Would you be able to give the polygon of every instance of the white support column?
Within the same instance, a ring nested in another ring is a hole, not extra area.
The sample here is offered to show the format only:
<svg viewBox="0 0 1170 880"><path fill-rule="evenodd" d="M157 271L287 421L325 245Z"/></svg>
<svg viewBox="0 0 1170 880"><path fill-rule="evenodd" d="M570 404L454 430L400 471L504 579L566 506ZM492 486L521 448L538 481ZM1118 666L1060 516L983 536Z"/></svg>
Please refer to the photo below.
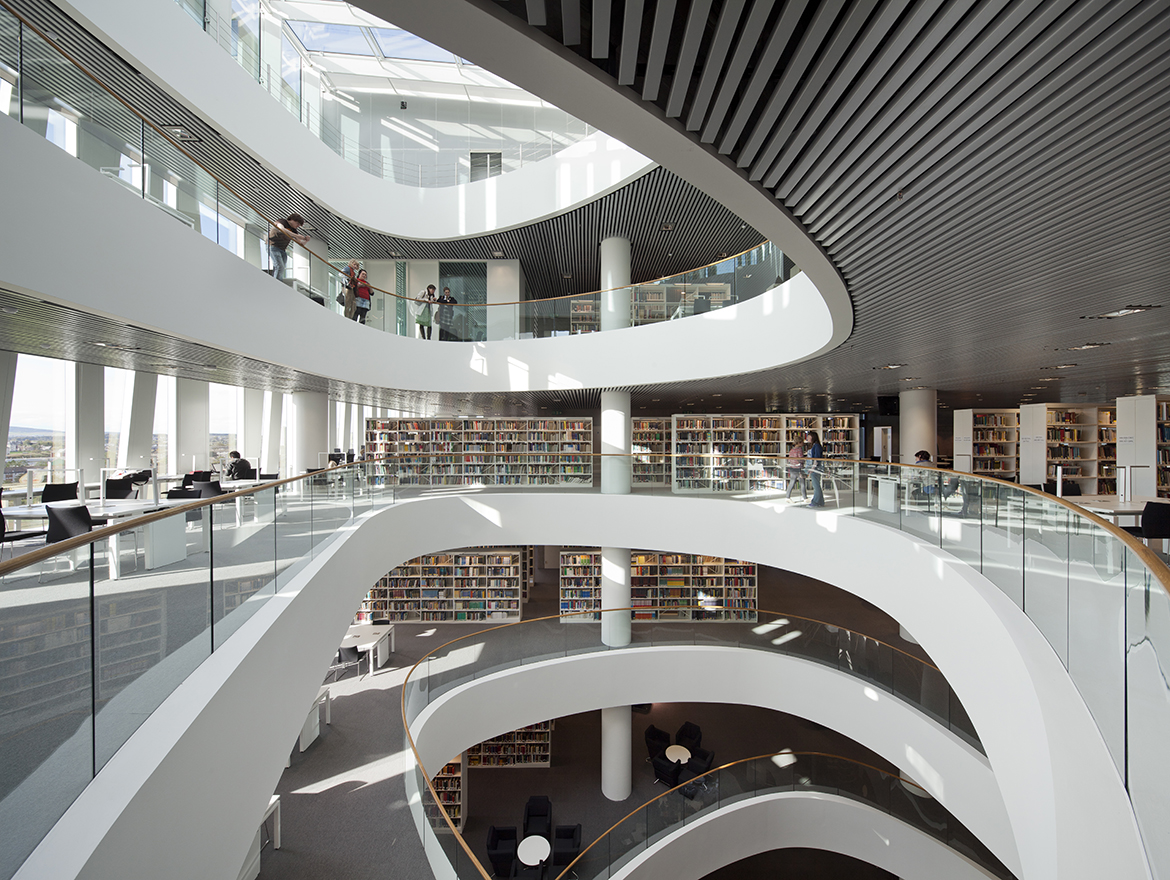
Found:
<svg viewBox="0 0 1170 880"><path fill-rule="evenodd" d="M17 352L0 351L0 438L2 438L6 449L11 419L11 412L13 400L17 356Z"/></svg>
<svg viewBox="0 0 1170 880"><path fill-rule="evenodd" d="M263 396L261 459L260 470L265 473L278 473L280 469L280 456L282 412L284 397L282 392L264 391Z"/></svg>
<svg viewBox="0 0 1170 880"><path fill-rule="evenodd" d="M602 731L602 791L605 797L612 801L622 801L628 798L632 791L632 713L629 705L602 709L601 723Z"/></svg>
<svg viewBox="0 0 1170 880"><path fill-rule="evenodd" d="M292 409L290 420L291 450L289 456L291 474L281 476L292 476L305 473L309 469L318 467L319 453L329 451L329 402L324 392L297 392L292 395Z"/></svg>
<svg viewBox="0 0 1170 880"><path fill-rule="evenodd" d="M125 412L127 418L125 432L125 442L120 444L118 467L140 469L151 467L158 374L135 371L132 380L133 384L130 405Z"/></svg>
<svg viewBox="0 0 1170 880"><path fill-rule="evenodd" d="M604 331L629 327L631 323L631 244L629 238L614 236L604 239L600 244L600 256L601 274L600 329Z"/></svg>
<svg viewBox="0 0 1170 880"><path fill-rule="evenodd" d="M355 415L355 405L349 402L338 405L342 408L342 419L341 432L337 446L344 452L348 452L348 450L355 447L354 439L353 422Z"/></svg>
<svg viewBox="0 0 1170 880"><path fill-rule="evenodd" d="M339 402L330 398L327 402L327 411L326 415L327 429L326 445L323 451L332 452L334 448L340 447L338 426L338 412Z"/></svg>
<svg viewBox="0 0 1170 880"><path fill-rule="evenodd" d="M82 469L85 482L97 482L100 478L100 469L105 466L104 394L105 386L104 367L90 364L75 363L72 370L66 370L65 469ZM70 475L69 482L75 478Z"/></svg>
<svg viewBox="0 0 1170 880"><path fill-rule="evenodd" d="M209 387L207 381L178 378L176 382L175 430L173 435L178 454L174 459L179 473L209 469Z"/></svg>
<svg viewBox="0 0 1170 880"><path fill-rule="evenodd" d="M249 460L254 467L261 470L264 411L266 392L258 389L243 389L243 409L238 440L238 449L243 457Z"/></svg>
<svg viewBox="0 0 1170 880"><path fill-rule="evenodd" d="M899 453L900 461L905 464L913 464L916 451L923 450L930 452L932 463L937 457L937 389L918 389L901 392L899 396Z"/></svg>
<svg viewBox="0 0 1170 880"><path fill-rule="evenodd" d="M605 494L629 494L632 486L631 402L630 393L623 391L601 391L601 491Z"/></svg>
<svg viewBox="0 0 1170 880"><path fill-rule="evenodd" d="M628 609L631 604L631 552L629 548L601 547L601 598L602 608L617 608ZM603 613L601 632L603 644L613 647L627 646L631 639L631 613L627 610Z"/></svg>

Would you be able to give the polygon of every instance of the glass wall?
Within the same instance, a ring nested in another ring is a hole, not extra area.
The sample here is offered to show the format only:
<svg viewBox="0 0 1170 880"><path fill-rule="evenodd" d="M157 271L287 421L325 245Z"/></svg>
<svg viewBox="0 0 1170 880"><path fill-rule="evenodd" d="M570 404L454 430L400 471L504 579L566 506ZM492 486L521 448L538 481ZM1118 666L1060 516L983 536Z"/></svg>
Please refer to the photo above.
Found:
<svg viewBox="0 0 1170 880"><path fill-rule="evenodd" d="M134 374L130 371L106 366L104 370L104 427L105 467L114 467L118 465L120 451L122 455L121 461L125 461L124 450L128 435L134 383Z"/></svg>
<svg viewBox="0 0 1170 880"><path fill-rule="evenodd" d="M239 387L209 383L209 438L210 460L221 472L226 468L229 452L238 449L240 432L243 422L243 389Z"/></svg>

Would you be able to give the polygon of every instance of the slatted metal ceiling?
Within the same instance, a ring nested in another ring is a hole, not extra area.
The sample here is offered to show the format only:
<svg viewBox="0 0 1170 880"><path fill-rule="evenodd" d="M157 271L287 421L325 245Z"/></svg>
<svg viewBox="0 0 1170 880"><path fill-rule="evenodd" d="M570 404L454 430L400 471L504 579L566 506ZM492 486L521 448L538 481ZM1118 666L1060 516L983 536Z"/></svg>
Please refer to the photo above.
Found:
<svg viewBox="0 0 1170 880"><path fill-rule="evenodd" d="M305 215L334 258L385 259L397 254L409 259L451 260L490 259L497 252L521 261L533 296L546 297L596 290L600 273L598 243L610 234L628 235L634 243L632 271L634 279L652 279L712 262L722 253L736 253L756 245L763 237L723 206L668 172L658 168L630 185L581 208L529 226L495 234L451 242L419 241L382 235L333 215L265 168L112 53L63 12L42 0L8 0L14 7L132 107L157 124L180 124L201 140L183 146L199 162L267 217L282 217L295 210ZM70 65L63 63L34 37L27 41L25 56L31 77L53 95L85 95L86 116L137 139L137 127L129 128L127 112ZM661 232L664 221L676 224L672 233Z"/></svg>
<svg viewBox="0 0 1170 880"><path fill-rule="evenodd" d="M1170 206L1170 5L1138 0L750 0L595 0L590 4L535 0L460 0L447 6L488 8L511 24L533 53L554 51L538 30L593 66L591 75L655 115L678 120L698 145L731 161L799 219L842 271L855 307L855 329L847 345L813 362L747 379L709 383L708 389L740 385L793 404L804 386L861 400L920 384L941 388L959 404L973 402L978 388L1001 405L1014 405L1056 362L1076 362L1042 399L1108 399L1120 394L1170 389L1170 312L1163 309L1109 322L1086 318L1136 303L1168 306ZM358 0L357 4L390 15L398 0ZM1107 348L1059 354L1090 341L1110 342ZM887 362L908 363L901 375L872 369ZM443 43L439 28L420 36Z"/></svg>

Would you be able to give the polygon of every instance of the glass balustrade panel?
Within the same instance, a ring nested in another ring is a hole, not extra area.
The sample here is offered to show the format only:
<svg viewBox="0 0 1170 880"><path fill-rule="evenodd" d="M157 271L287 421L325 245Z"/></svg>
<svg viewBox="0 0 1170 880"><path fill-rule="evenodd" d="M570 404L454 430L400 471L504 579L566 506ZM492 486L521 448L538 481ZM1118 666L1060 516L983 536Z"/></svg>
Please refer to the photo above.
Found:
<svg viewBox="0 0 1170 880"><path fill-rule="evenodd" d="M1023 564L1024 542L1024 498L1028 493L1022 489L1001 483L985 484L981 499L982 547L982 573L1019 607L1024 608L1024 569Z"/></svg>
<svg viewBox="0 0 1170 880"><path fill-rule="evenodd" d="M1024 611L1041 631L1067 668L1068 646L1069 510L1057 501L1050 501L1038 495L1028 494L1024 497L1023 515Z"/></svg>
<svg viewBox="0 0 1170 880"><path fill-rule="evenodd" d="M6 600L0 622L0 739L4 744L4 760L0 762L0 876L8 879L90 781L94 772L93 669L91 602L91 565L104 563L100 553L93 564L88 546L59 554L4 577L0 587ZM45 529L44 521L17 522L8 518L7 529Z"/></svg>
<svg viewBox="0 0 1170 880"><path fill-rule="evenodd" d="M267 489L214 505L210 509L214 580L212 587L212 620L215 649L219 647L276 592L276 495L274 489Z"/></svg>
<svg viewBox="0 0 1170 880"><path fill-rule="evenodd" d="M211 592L211 548L197 538L209 535L209 528L188 530L187 513L169 516L135 529L127 529L95 543L94 589L96 613L95 662L95 725L96 765L99 770L139 726L212 652L209 612ZM191 512L195 517L208 517L205 508Z"/></svg>
<svg viewBox="0 0 1170 880"><path fill-rule="evenodd" d="M0 112L19 121L21 113L20 49L21 33L21 23L7 10L0 7Z"/></svg>

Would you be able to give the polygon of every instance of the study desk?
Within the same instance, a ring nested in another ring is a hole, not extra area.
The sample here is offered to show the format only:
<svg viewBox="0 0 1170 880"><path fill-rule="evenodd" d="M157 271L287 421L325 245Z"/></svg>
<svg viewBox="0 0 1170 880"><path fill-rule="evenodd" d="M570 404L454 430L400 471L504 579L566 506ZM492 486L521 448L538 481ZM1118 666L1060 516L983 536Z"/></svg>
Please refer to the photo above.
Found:
<svg viewBox="0 0 1170 880"><path fill-rule="evenodd" d="M1164 498L1152 496L1134 496L1122 502L1116 495L1091 495L1087 496L1068 496L1063 499L1109 520L1116 525L1121 517L1140 517L1147 502L1162 503L1170 503L1170 498Z"/></svg>
<svg viewBox="0 0 1170 880"><path fill-rule="evenodd" d="M144 564L147 569L154 569L186 559L187 546L185 517L173 516L149 524L144 528L145 554ZM119 500L110 499L102 503L91 502L86 505L93 520L129 520L147 513L188 503L189 499L163 500L157 502L131 499ZM121 532L110 536L107 556L109 579L115 580L121 577L121 540L128 532ZM47 504L13 506L5 509L6 517L12 519L47 519ZM80 502L54 502L51 506L78 506Z"/></svg>
<svg viewBox="0 0 1170 880"><path fill-rule="evenodd" d="M395 651L395 625L377 624L356 624L350 626L341 644L342 647L355 647L360 651L367 654L367 667L371 675L375 668L381 667Z"/></svg>

